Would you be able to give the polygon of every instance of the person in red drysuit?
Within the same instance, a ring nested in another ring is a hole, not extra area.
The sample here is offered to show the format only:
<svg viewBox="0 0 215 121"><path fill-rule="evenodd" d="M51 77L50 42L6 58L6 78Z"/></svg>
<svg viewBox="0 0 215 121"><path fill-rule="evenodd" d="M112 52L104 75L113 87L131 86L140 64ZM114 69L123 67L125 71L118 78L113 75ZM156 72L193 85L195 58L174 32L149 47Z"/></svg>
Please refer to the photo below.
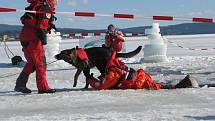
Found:
<svg viewBox="0 0 215 121"><path fill-rule="evenodd" d="M108 27L108 29L106 33L105 39L105 43L106 47L110 47L111 48L116 52L120 52L122 49L122 42L126 41L125 40L123 36L125 36L119 31L117 31L115 27L113 26L115 25L110 24Z"/></svg>
<svg viewBox="0 0 215 121"><path fill-rule="evenodd" d="M113 57L108 61L107 68L107 72L105 73L105 77L103 80L94 78L92 74L87 80L91 87L98 90L113 89L142 89L153 90L166 89L185 88L192 88L196 87L197 82L196 81L192 79L190 75L188 75L176 85L171 85L159 83L155 82L152 78L147 72L142 69L138 69L137 71L131 68L129 68L117 58L113 58ZM111 56L115 56L114 54Z"/></svg>
<svg viewBox="0 0 215 121"><path fill-rule="evenodd" d="M112 24L110 24L107 29L106 35L105 38L105 46L109 48L113 49L113 53L109 60L114 59L116 54L116 53L121 51L123 47L123 42L125 41L124 36L121 31L116 30L115 26ZM103 78L104 80L105 75L106 74L102 73L101 74L98 78L102 80Z"/></svg>
<svg viewBox="0 0 215 121"><path fill-rule="evenodd" d="M91 86L92 87L99 90L106 89L154 89L156 90L161 88L161 84L158 84L154 82L149 74L142 69L140 69L136 71L134 69L130 68L129 68L121 61L117 58L114 58L114 57L116 53L114 53L110 58L108 61L107 67L107 71L103 80L98 80L95 78L91 76L92 77L88 79L88 81Z"/></svg>
<svg viewBox="0 0 215 121"><path fill-rule="evenodd" d="M27 12L21 17L21 21L24 26L23 27L20 34L20 41L23 48L24 55L27 61L27 62L19 76L16 81L15 91L25 93L31 93L31 90L26 87L27 82L30 74L36 71L36 82L38 90L38 93L53 93L57 90L51 89L48 84L46 78L46 60L44 48L43 46L47 44L46 35L52 28L56 29L53 23L53 22L56 18L53 16L54 12L54 7L57 3L57 0L26 0L31 4L25 9L28 10L33 11L37 11L37 13L31 13Z"/></svg>

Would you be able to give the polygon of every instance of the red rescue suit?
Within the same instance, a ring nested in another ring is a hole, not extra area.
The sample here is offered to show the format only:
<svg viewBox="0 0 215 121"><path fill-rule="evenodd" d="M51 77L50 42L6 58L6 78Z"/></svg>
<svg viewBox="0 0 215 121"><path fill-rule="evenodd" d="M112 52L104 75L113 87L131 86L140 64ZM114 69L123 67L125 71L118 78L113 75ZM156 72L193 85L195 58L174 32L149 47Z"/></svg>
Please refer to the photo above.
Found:
<svg viewBox="0 0 215 121"><path fill-rule="evenodd" d="M110 89L111 88L115 85L116 85L119 80L126 72L124 71L127 67L125 66L123 62L116 58L115 59L116 53L115 51L111 56L108 61L107 68L108 70L105 75L104 80L98 80L95 78L94 77L87 79L88 82L91 86L92 87L98 90L106 89Z"/></svg>
<svg viewBox="0 0 215 121"><path fill-rule="evenodd" d="M160 89L162 85L158 83L154 82L150 75L142 69L137 70L135 73L133 78L129 80L127 80L127 76L129 75L129 70L127 66L117 58L114 58L114 57L116 53L114 53L108 62L107 66L108 70L105 76L105 79L103 80L99 80L93 77L90 79L88 79L88 81L91 86L92 87L98 90L109 89L116 87L120 89L151 89L156 90Z"/></svg>
<svg viewBox="0 0 215 121"><path fill-rule="evenodd" d="M138 69L136 72L134 77L133 80L123 80L121 84L119 86L120 89L144 89L153 90L157 90L161 89L162 85L162 84L154 82L150 75L142 69Z"/></svg>
<svg viewBox="0 0 215 121"><path fill-rule="evenodd" d="M37 2L37 0L34 1L36 2L32 2L30 6L26 8L27 10L40 11L37 13L26 13L21 17L21 21L24 26L23 27L20 34L20 41L23 48L24 55L27 61L27 62L22 72L29 77L29 75L35 71L36 71L36 81L38 90L41 91L49 90L50 89L47 82L46 77L46 61L45 54L43 46L47 44L46 39L46 35L48 31L50 28L51 18L54 11L53 5L49 4L45 6L43 2ZM17 84L20 84L22 80L20 77L18 80L17 78ZM23 78L23 83L27 83L27 82L26 78Z"/></svg>
<svg viewBox="0 0 215 121"><path fill-rule="evenodd" d="M105 43L106 47L109 47L113 48L114 51L119 52L122 50L122 42L124 42L125 41L122 33L118 31L115 30L114 32L107 32L105 39Z"/></svg>

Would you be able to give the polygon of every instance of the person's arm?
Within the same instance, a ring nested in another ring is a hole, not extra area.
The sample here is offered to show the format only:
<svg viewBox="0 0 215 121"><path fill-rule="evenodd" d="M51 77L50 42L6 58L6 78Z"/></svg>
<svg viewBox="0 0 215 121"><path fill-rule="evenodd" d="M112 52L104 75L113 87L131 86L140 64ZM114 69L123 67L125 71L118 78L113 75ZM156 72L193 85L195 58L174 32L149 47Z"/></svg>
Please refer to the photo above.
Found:
<svg viewBox="0 0 215 121"><path fill-rule="evenodd" d="M49 22L52 16L52 12L49 6L47 5L40 5L42 6L38 6L34 9L36 9L36 11L40 11L42 13L38 13L36 16L37 21L36 28L37 28L36 31L37 35L40 39L43 45L46 45L47 43L47 39L46 35L48 32L48 30L50 26L49 27Z"/></svg>
<svg viewBox="0 0 215 121"><path fill-rule="evenodd" d="M105 45L106 47L110 47L111 45L110 37L111 36L107 35L105 37Z"/></svg>
<svg viewBox="0 0 215 121"><path fill-rule="evenodd" d="M119 31L117 31L116 37L118 41L124 42L125 40L123 33Z"/></svg>
<svg viewBox="0 0 215 121"><path fill-rule="evenodd" d="M37 27L38 29L42 29L47 30L49 26L49 20L50 20L52 16L52 12L50 7L47 5L42 5L44 4L40 5L39 5L35 7L35 10L39 12L36 14L37 23Z"/></svg>
<svg viewBox="0 0 215 121"><path fill-rule="evenodd" d="M20 19L22 24L26 26L30 26L31 27L36 28L36 25L37 21L35 17L36 17L36 14L34 13L25 12L23 16L22 15ZM29 6L24 9L26 10L32 10L33 6Z"/></svg>

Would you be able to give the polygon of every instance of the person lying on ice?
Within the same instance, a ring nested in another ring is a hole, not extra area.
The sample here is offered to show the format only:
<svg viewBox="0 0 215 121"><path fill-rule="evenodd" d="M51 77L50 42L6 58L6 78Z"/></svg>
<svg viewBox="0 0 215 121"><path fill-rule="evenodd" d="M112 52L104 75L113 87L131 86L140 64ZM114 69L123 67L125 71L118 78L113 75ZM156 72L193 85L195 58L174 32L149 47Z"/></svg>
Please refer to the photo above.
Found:
<svg viewBox="0 0 215 121"><path fill-rule="evenodd" d="M23 25L24 25L20 34L20 41L23 48L24 55L27 61L27 62L23 70L20 74L16 81L15 91L25 93L31 93L31 90L26 87L26 85L28 81L29 75L35 71L36 71L36 82L38 90L38 93L54 93L55 91L56 90L50 88L47 82L46 77L46 60L45 56L44 47L43 46L47 44L46 38L46 34L53 28L55 28L53 22L56 18L53 15L54 11L54 7L57 3L57 0L27 0L30 4L26 9L26 10L37 11L37 13L30 13L26 12L21 18L21 21Z"/></svg>
<svg viewBox="0 0 215 121"><path fill-rule="evenodd" d="M108 61L107 67L107 71L103 80L99 80L93 77L93 75L89 76L89 77L87 80L91 87L98 90L113 89L144 89L153 90L166 89L185 88L191 88L198 87L198 83L194 80L190 78L192 77L189 75L188 75L176 85L175 86L171 85L167 85L159 83L156 83L148 73L142 69L138 69L137 71L131 68L129 68L122 62L117 58L113 57ZM114 54L111 56L115 56Z"/></svg>

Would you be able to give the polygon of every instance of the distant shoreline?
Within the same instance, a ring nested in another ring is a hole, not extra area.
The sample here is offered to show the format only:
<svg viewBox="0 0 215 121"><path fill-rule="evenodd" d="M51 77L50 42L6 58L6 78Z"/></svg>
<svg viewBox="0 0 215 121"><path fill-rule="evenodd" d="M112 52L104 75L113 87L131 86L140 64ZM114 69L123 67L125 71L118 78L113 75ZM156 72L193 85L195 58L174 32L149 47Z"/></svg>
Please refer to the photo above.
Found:
<svg viewBox="0 0 215 121"><path fill-rule="evenodd" d="M182 24L173 25L165 26L160 26L162 36L163 35L184 35L203 34L215 34L215 23L186 23ZM14 38L18 38L22 27L21 25L14 25L0 24L0 39L2 35L7 34L9 37ZM62 33L62 34L79 33L95 33L93 32L105 33L106 31L106 29L94 30L78 29L70 28L58 28L58 31ZM145 29L152 27L150 26L141 26L139 27L135 27L119 29L121 31L124 33L145 33Z"/></svg>

